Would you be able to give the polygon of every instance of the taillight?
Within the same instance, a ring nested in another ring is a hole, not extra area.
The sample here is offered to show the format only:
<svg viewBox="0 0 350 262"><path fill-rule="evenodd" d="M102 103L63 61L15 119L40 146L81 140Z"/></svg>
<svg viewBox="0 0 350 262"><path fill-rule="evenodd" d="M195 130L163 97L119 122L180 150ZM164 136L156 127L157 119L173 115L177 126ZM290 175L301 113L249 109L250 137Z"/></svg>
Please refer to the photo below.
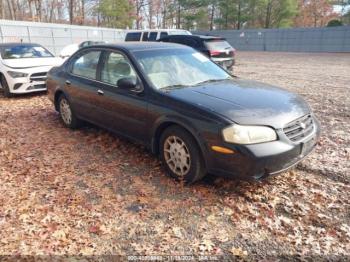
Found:
<svg viewBox="0 0 350 262"><path fill-rule="evenodd" d="M211 56L215 56L220 55L221 52L220 51L216 51L210 50L210 54Z"/></svg>

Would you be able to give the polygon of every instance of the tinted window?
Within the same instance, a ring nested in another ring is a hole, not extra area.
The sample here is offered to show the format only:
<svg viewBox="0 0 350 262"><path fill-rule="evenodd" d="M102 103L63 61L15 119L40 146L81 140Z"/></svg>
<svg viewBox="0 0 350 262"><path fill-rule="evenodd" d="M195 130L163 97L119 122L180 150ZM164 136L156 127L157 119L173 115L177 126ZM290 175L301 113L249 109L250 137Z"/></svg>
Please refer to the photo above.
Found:
<svg viewBox="0 0 350 262"><path fill-rule="evenodd" d="M27 44L24 44L20 45L6 46L1 48L1 57L4 59L10 59L29 58L38 58L49 57L53 57L53 56L48 50L43 47L39 45Z"/></svg>
<svg viewBox="0 0 350 262"><path fill-rule="evenodd" d="M127 33L125 40L126 41L140 41L141 36L141 32L130 32L132 33Z"/></svg>
<svg viewBox="0 0 350 262"><path fill-rule="evenodd" d="M194 48L198 46L196 39L190 38L185 38L183 42L185 45L189 46Z"/></svg>
<svg viewBox="0 0 350 262"><path fill-rule="evenodd" d="M161 32L160 35L160 39L164 37L168 36L168 33L166 32Z"/></svg>
<svg viewBox="0 0 350 262"><path fill-rule="evenodd" d="M211 50L223 50L227 49L232 48L230 44L227 41L223 40L206 40L205 43L208 49Z"/></svg>
<svg viewBox="0 0 350 262"><path fill-rule="evenodd" d="M96 79L96 73L100 55L102 51L92 51L79 55L73 60L72 69L72 73L76 75L92 79Z"/></svg>
<svg viewBox="0 0 350 262"><path fill-rule="evenodd" d="M144 32L142 37L142 41L148 41L148 32Z"/></svg>
<svg viewBox="0 0 350 262"><path fill-rule="evenodd" d="M117 85L118 80L122 78L129 77L136 77L136 75L128 60L121 54L113 52L109 52L111 53L108 53L102 68L101 73L101 81L113 85Z"/></svg>
<svg viewBox="0 0 350 262"><path fill-rule="evenodd" d="M152 41L156 41L158 32L151 32L149 35L149 39L147 40Z"/></svg>
<svg viewBox="0 0 350 262"><path fill-rule="evenodd" d="M177 37L171 37L170 39L169 37L169 42L177 43L180 44L184 44L183 38Z"/></svg>

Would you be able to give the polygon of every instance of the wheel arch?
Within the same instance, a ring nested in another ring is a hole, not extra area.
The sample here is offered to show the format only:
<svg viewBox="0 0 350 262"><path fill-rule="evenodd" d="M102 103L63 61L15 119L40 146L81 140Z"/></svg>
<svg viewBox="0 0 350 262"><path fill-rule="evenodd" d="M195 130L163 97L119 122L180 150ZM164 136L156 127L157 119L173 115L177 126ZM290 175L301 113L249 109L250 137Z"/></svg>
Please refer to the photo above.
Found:
<svg viewBox="0 0 350 262"><path fill-rule="evenodd" d="M159 148L160 138L162 134L165 130L171 126L178 126L182 128L188 132L194 139L200 151L203 160L204 160L206 167L207 165L207 161L205 156L206 150L207 152L206 147L204 142L200 135L194 127L190 124L175 118L165 118L158 122L155 127L153 133L152 137L151 150L153 154L159 155Z"/></svg>
<svg viewBox="0 0 350 262"><path fill-rule="evenodd" d="M60 96L63 95L65 95L65 93L61 90L60 89L56 91L54 97L54 102L55 110L58 111L59 111L58 101Z"/></svg>

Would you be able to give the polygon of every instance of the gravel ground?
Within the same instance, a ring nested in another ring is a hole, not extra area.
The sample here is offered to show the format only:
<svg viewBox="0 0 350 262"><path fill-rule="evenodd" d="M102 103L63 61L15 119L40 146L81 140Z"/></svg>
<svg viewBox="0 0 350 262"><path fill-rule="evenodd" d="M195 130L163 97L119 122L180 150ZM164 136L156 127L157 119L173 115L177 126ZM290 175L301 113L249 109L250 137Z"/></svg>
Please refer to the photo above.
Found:
<svg viewBox="0 0 350 262"><path fill-rule="evenodd" d="M141 147L93 126L86 126L75 132L64 128L45 94L24 96L7 99L0 97L0 255L7 255L162 255L210 255L222 260L232 260L237 257L244 260L270 258L299 259L303 257L320 260L350 260L350 133L350 54L312 54L239 52L235 74L240 77L258 80L280 86L300 94L308 101L322 124L322 137L315 151L293 170L261 182L245 182L213 177L191 186L182 186L166 176L157 159Z"/></svg>

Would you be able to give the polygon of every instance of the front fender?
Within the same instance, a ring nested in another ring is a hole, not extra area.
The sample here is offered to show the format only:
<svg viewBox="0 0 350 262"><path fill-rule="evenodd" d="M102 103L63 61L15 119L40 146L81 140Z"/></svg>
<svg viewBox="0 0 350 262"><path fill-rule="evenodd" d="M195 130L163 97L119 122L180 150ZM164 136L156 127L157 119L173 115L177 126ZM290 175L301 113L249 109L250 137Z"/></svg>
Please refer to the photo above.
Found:
<svg viewBox="0 0 350 262"><path fill-rule="evenodd" d="M158 154L159 143L159 139L162 132L169 126L174 124L180 126L189 132L193 136L197 143L202 153L203 158L206 164L207 162L206 158L208 150L207 144L204 138L193 123L187 119L183 117L176 115L172 115L168 116L162 116L158 119L155 122L151 132L152 136L151 149L154 154Z"/></svg>

